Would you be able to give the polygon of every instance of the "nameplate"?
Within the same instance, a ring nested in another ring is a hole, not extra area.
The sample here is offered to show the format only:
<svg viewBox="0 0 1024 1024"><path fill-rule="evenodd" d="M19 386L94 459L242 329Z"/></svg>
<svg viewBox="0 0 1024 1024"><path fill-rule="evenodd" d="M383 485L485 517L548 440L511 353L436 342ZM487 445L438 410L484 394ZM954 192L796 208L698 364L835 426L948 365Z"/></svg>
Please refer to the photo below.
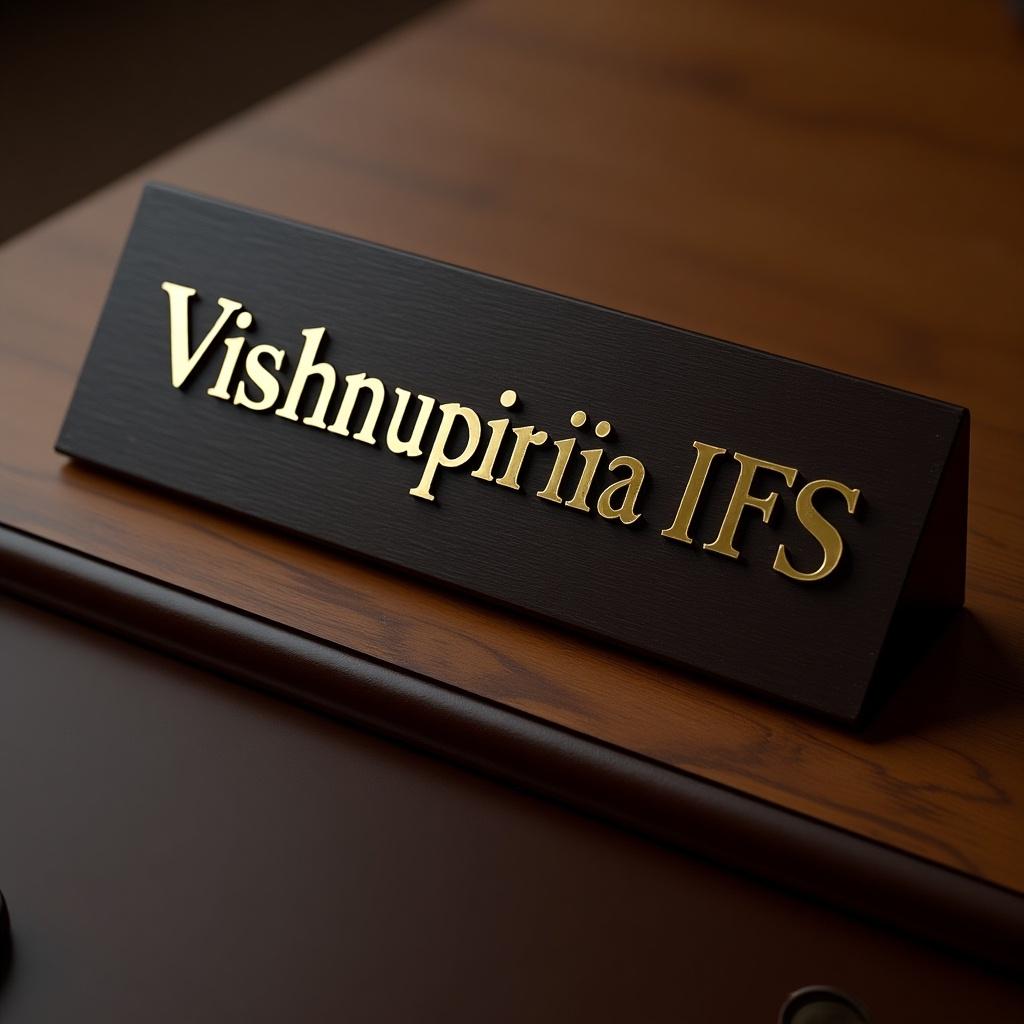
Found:
<svg viewBox="0 0 1024 1024"><path fill-rule="evenodd" d="M968 419L965 409L679 329L161 186L147 186L56 447L65 454L489 599L643 653L849 721L861 716L885 646L906 614L962 604L965 545Z"/></svg>

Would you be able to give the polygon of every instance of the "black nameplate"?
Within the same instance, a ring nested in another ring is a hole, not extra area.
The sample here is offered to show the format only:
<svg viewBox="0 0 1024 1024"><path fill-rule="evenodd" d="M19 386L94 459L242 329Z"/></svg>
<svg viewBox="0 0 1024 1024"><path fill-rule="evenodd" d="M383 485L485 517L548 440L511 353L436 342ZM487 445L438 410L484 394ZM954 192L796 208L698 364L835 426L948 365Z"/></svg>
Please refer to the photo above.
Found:
<svg viewBox="0 0 1024 1024"><path fill-rule="evenodd" d="M964 409L411 255L159 186L149 186L144 195L57 446L70 455L208 502L845 720L860 716L886 640L904 608L957 607L963 600L968 416Z"/></svg>

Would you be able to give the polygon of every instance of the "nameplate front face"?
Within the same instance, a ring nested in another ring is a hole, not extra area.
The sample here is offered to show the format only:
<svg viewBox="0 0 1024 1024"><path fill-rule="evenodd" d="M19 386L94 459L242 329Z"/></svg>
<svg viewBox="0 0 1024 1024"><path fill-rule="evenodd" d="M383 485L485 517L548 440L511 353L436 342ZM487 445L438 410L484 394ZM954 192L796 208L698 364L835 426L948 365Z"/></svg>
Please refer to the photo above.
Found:
<svg viewBox="0 0 1024 1024"><path fill-rule="evenodd" d="M612 641L846 720L858 718L897 610L904 604L956 605L962 600L967 427L964 409L472 272L159 186L148 186L141 204L57 445L61 452Z"/></svg>

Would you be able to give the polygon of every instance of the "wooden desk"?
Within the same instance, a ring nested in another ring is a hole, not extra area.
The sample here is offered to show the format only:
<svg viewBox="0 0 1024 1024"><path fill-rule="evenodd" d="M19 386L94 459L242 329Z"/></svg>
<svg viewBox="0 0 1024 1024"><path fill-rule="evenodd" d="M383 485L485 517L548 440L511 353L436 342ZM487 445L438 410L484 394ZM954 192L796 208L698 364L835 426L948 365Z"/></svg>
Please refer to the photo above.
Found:
<svg viewBox="0 0 1024 1024"><path fill-rule="evenodd" d="M0 697L0 876L11 904L16 951L10 975L0 987L0 1019L5 1023L176 1024L373 1022L377 1024L518 1024L522 1022L771 1023L788 992L823 981L852 992L883 1021L1014 1020L1024 1003L1020 987L928 948L452 767L85 627L0 597L0 642L6 658Z"/></svg>
<svg viewBox="0 0 1024 1024"><path fill-rule="evenodd" d="M510 3L497 0L446 7L65 212L0 250L3 368L0 374L0 523L470 695L817 822L1018 896L1024 893L1024 654L1021 417L1021 122L1008 115L1024 97L1019 41L999 6L962 3L922 16L880 4L841 10L794 2L763 9L744 3ZM865 734L856 735L550 629L67 464L51 448L138 194L145 178L153 178L968 405L974 418L967 611L919 664Z"/></svg>

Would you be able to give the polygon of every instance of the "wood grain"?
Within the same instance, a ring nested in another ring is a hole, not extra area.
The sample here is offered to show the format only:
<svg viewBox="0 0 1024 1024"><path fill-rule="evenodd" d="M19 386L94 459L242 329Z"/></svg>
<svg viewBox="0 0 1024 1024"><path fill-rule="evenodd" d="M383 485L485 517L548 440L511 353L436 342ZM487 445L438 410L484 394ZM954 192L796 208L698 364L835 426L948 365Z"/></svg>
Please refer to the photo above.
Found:
<svg viewBox="0 0 1024 1024"><path fill-rule="evenodd" d="M449 6L47 222L0 251L3 326L0 371L0 521L424 674L1017 891L1024 891L1024 654L1021 415L1024 124L1012 114L1024 99L1021 45L997 6L957 3L894 13L883 3L846 10L791 1L768 9L750 3L494 2ZM748 697L67 463L51 450L144 177L161 180L967 405L974 416L967 611L914 669L865 734L851 735Z"/></svg>

